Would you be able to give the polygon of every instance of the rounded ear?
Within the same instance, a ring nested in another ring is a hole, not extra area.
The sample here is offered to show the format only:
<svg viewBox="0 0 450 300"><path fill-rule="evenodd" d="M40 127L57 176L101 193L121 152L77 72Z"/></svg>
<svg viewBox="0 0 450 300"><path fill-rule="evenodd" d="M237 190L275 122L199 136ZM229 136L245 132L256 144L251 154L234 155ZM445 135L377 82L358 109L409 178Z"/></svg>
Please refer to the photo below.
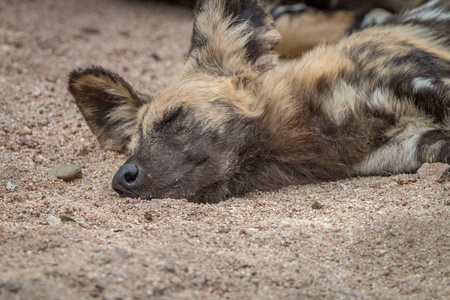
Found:
<svg viewBox="0 0 450 300"><path fill-rule="evenodd" d="M145 103L151 100L150 96L145 95L135 92L130 85L118 75L98 66L94 66L86 69L78 69L71 72L69 78L69 91L73 96L77 105L95 136L96 136L102 148L106 150L112 150L122 152L126 151L127 146L137 125L137 117L138 109Z"/></svg>
<svg viewBox="0 0 450 300"><path fill-rule="evenodd" d="M267 71L276 65L278 56L273 49L279 40L279 34L274 28L273 19L259 0L199 0L195 10L195 19L191 44L189 65L197 70L220 76L232 76L253 73L258 74Z"/></svg>

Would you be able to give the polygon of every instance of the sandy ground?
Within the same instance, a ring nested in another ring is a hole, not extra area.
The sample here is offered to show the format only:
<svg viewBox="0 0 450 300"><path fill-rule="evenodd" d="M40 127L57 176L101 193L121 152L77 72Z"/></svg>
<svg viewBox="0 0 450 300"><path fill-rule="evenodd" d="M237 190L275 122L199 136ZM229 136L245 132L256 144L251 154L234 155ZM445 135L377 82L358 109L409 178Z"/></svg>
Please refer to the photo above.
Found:
<svg viewBox="0 0 450 300"><path fill-rule="evenodd" d="M109 187L113 174L125 159L122 155L101 151L67 91L67 74L71 69L98 64L119 72L137 88L158 92L181 70L188 46L192 25L192 13L185 8L141 1L96 0L45 0L35 1L1 0L0 8L0 299L219 299L294 299L311 298L344 299L364 298L369 299L450 299L450 184L419 179L417 174L359 178L327 183L286 188L278 192L256 193L217 204L203 205L168 199L145 201L119 198ZM60 162L83 165L83 178L67 183L49 176L46 172ZM65 215L76 221L51 226L45 221L48 214L55 216Z"/></svg>

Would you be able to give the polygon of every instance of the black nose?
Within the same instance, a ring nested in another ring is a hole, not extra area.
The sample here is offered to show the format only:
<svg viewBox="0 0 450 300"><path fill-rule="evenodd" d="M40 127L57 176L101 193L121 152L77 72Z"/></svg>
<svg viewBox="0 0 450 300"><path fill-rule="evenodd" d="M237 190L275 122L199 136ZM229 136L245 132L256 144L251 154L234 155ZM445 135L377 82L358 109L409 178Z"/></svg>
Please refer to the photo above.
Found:
<svg viewBox="0 0 450 300"><path fill-rule="evenodd" d="M141 178L140 174L139 169L136 165L132 164L123 164L119 169L113 178L112 184L112 188L122 197L128 197L137 198L138 196L137 190Z"/></svg>

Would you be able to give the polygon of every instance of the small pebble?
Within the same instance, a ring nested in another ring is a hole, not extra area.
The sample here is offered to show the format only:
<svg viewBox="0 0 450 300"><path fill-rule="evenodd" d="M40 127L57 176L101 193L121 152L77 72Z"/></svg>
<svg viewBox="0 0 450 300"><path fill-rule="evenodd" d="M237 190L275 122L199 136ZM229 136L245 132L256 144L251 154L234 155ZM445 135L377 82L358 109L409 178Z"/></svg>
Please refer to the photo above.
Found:
<svg viewBox="0 0 450 300"><path fill-rule="evenodd" d="M116 254L120 257L124 259L129 259L131 256L131 254L129 250L125 248L119 247L117 248L116 249Z"/></svg>
<svg viewBox="0 0 450 300"><path fill-rule="evenodd" d="M324 206L317 201L315 201L312 205L312 209L322 209L323 207Z"/></svg>
<svg viewBox="0 0 450 300"><path fill-rule="evenodd" d="M45 219L48 224L48 225L55 226L60 225L61 223L61 219L49 214L50 215L47 215L46 219Z"/></svg>
<svg viewBox="0 0 450 300"><path fill-rule="evenodd" d="M151 212L145 212L144 214L144 218L149 221L153 221L153 214L152 216Z"/></svg>
<svg viewBox="0 0 450 300"><path fill-rule="evenodd" d="M151 54L152 58L156 61L161 61L162 59L162 58L160 54L156 52L155 52Z"/></svg>
<svg viewBox="0 0 450 300"><path fill-rule="evenodd" d="M59 218L62 222L76 222L75 220L69 217L64 215L60 215Z"/></svg>
<svg viewBox="0 0 450 300"><path fill-rule="evenodd" d="M57 81L55 77L51 76L47 76L46 79L49 83L50 82L55 83Z"/></svg>
<svg viewBox="0 0 450 300"><path fill-rule="evenodd" d="M382 187L382 185L380 181L377 181L373 182L369 185L371 188L378 189Z"/></svg>
<svg viewBox="0 0 450 300"><path fill-rule="evenodd" d="M22 128L22 132L21 130L20 135L30 135L32 134L32 130L27 126L25 126Z"/></svg>
<svg viewBox="0 0 450 300"><path fill-rule="evenodd" d="M80 156L84 156L88 155L90 151L88 151L90 150L86 148L82 148L79 152L78 155Z"/></svg>
<svg viewBox="0 0 450 300"><path fill-rule="evenodd" d="M16 187L15 186L15 185L8 181L6 185L6 187L7 191L12 192L14 192Z"/></svg>
<svg viewBox="0 0 450 300"><path fill-rule="evenodd" d="M218 233L229 233L231 230L231 228L222 226L220 226L218 230Z"/></svg>
<svg viewBox="0 0 450 300"><path fill-rule="evenodd" d="M41 164L43 161L43 157L40 155L36 156L34 156L33 159L34 162L38 164Z"/></svg>
<svg viewBox="0 0 450 300"><path fill-rule="evenodd" d="M54 167L48 171L49 174L65 181L65 182L69 182L78 179L82 178L82 167L77 165L71 165L59 164Z"/></svg>
<svg viewBox="0 0 450 300"><path fill-rule="evenodd" d="M441 183L447 180L450 169L450 165L449 164L441 163L424 163L419 169L417 172L420 178L426 180Z"/></svg>
<svg viewBox="0 0 450 300"><path fill-rule="evenodd" d="M95 27L90 26L86 26L86 27L81 28L82 33L92 35L97 35L101 33L100 29L99 29Z"/></svg>
<svg viewBox="0 0 450 300"><path fill-rule="evenodd" d="M35 97L39 97L42 93L40 89L36 88L33 92L32 95Z"/></svg>
<svg viewBox="0 0 450 300"><path fill-rule="evenodd" d="M21 281L17 279L18 280L11 280L9 281L4 285L7 290L12 293L17 293L22 287L22 285Z"/></svg>

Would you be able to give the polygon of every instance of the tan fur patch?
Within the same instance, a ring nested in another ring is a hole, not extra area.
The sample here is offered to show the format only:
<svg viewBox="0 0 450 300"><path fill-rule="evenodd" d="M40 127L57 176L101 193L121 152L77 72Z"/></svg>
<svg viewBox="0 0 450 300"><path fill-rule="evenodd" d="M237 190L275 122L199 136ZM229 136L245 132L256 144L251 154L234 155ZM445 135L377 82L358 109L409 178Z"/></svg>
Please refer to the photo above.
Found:
<svg viewBox="0 0 450 300"><path fill-rule="evenodd" d="M278 32L271 27L273 22L269 15L266 15L264 20L268 26L264 28L254 28L249 21L241 22L237 22L238 17L227 16L225 10L227 5L222 1L206 1L204 5L197 14L194 29L194 41L195 39L195 34L199 35L198 39L207 38L206 44L199 47L194 46L191 50L189 64L195 69L201 69L208 73L212 74L229 76L250 74L254 72L258 73L266 71L272 68L276 65L278 56L273 50L280 38ZM259 41L257 51L262 54L254 61L248 61L247 56L246 46L251 40Z"/></svg>
<svg viewBox="0 0 450 300"><path fill-rule="evenodd" d="M285 14L279 17L275 22L276 28L280 33L282 38L275 49L280 55L287 57L294 57L302 55L303 53L319 44L324 44L334 42L343 37L354 21L356 12L352 11L339 11L330 15L324 12L316 11L308 11L295 14Z"/></svg>
<svg viewBox="0 0 450 300"><path fill-rule="evenodd" d="M120 77L101 68L94 68L81 71L70 78L69 87L75 98L77 105L83 114L93 132L97 137L101 147L106 150L120 151L124 151L131 135L135 132L137 124L136 117L140 101L131 89ZM115 124L111 127L109 124Z"/></svg>

